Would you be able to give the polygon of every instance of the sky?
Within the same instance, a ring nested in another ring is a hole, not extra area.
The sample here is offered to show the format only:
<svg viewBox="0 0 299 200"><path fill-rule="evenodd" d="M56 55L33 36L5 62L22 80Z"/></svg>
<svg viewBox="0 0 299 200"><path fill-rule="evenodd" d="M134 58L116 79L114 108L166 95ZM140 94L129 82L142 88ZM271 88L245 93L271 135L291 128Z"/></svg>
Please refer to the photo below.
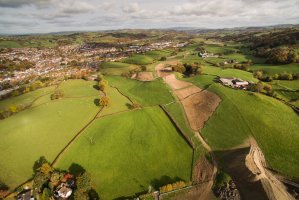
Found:
<svg viewBox="0 0 299 200"><path fill-rule="evenodd" d="M90 31L135 28L147 29L152 28L187 27L208 28L226 28L250 26L260 26L280 24L299 24L299 0L0 0L0 33L7 34L42 33L68 31Z"/></svg>

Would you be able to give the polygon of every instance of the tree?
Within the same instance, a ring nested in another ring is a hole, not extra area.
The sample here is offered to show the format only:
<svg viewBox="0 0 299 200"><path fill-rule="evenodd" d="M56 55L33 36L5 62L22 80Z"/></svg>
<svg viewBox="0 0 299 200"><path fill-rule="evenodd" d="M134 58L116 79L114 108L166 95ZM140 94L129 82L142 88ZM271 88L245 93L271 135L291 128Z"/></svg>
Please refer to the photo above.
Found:
<svg viewBox="0 0 299 200"><path fill-rule="evenodd" d="M77 177L76 182L77 186L77 190L78 190L83 193L88 192L91 188L91 179L90 175L86 172L83 173Z"/></svg>
<svg viewBox="0 0 299 200"><path fill-rule="evenodd" d="M98 83L98 87L101 91L105 92L106 88L108 84L108 81L103 79Z"/></svg>
<svg viewBox="0 0 299 200"><path fill-rule="evenodd" d="M160 59L160 61L166 61L167 58L164 56L163 55Z"/></svg>
<svg viewBox="0 0 299 200"><path fill-rule="evenodd" d="M19 110L18 109L16 105L11 105L9 108L10 112L15 113Z"/></svg>
<svg viewBox="0 0 299 200"><path fill-rule="evenodd" d="M78 190L77 189L74 193L74 200L88 200L89 199L88 194L82 192Z"/></svg>
<svg viewBox="0 0 299 200"><path fill-rule="evenodd" d="M63 97L64 95L63 91L59 89L55 90L54 92L51 96L51 100L59 99Z"/></svg>
<svg viewBox="0 0 299 200"><path fill-rule="evenodd" d="M100 100L99 105L102 106L108 106L110 102L110 100L107 96L103 96Z"/></svg>
<svg viewBox="0 0 299 200"><path fill-rule="evenodd" d="M264 87L261 81L260 81L255 85L255 89L257 92L261 92L262 91Z"/></svg>
<svg viewBox="0 0 299 200"><path fill-rule="evenodd" d="M103 76L100 71L97 75L97 80L99 83L102 79L103 81Z"/></svg>
<svg viewBox="0 0 299 200"><path fill-rule="evenodd" d="M263 74L263 72L261 71L255 71L253 75L254 75L255 78L260 79L262 78Z"/></svg>
<svg viewBox="0 0 299 200"><path fill-rule="evenodd" d="M53 168L51 167L49 163L46 163L42 164L42 165L39 170L40 172L46 175L51 175L49 174L53 172Z"/></svg>
<svg viewBox="0 0 299 200"><path fill-rule="evenodd" d="M44 188L41 196L41 200L49 200L51 196L51 192L50 189L46 188Z"/></svg>
<svg viewBox="0 0 299 200"><path fill-rule="evenodd" d="M55 186L57 186L62 179L63 177L63 173L57 172L59 171L54 171L51 175L50 179L51 183Z"/></svg>
<svg viewBox="0 0 299 200"><path fill-rule="evenodd" d="M266 91L268 92L266 93L270 93L272 90L272 86L268 84L265 84L263 89Z"/></svg>
<svg viewBox="0 0 299 200"><path fill-rule="evenodd" d="M141 108L141 105L139 103L135 102L133 102L130 107L130 109L136 109Z"/></svg>
<svg viewBox="0 0 299 200"><path fill-rule="evenodd" d="M33 187L35 190L36 188L38 192L41 192L41 190L45 184L46 182L47 184L49 176L43 173L39 172L37 172L34 177L33 180Z"/></svg>

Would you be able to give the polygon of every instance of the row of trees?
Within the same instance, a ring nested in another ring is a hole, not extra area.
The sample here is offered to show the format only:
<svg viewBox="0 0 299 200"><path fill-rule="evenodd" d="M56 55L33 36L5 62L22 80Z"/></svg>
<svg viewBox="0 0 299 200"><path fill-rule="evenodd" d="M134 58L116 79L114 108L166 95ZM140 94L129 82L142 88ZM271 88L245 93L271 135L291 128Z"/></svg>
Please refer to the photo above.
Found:
<svg viewBox="0 0 299 200"><path fill-rule="evenodd" d="M0 118L1 120L9 117L15 114L31 107L32 103L25 103L27 104L23 104L15 105L16 104L11 105L6 108L0 109Z"/></svg>
<svg viewBox="0 0 299 200"><path fill-rule="evenodd" d="M266 62L272 64L287 64L292 63L299 62L299 57L297 53L294 48L288 47L270 48L266 48L262 47L257 49L256 49L254 54L259 57L264 57L267 59Z"/></svg>
<svg viewBox="0 0 299 200"><path fill-rule="evenodd" d="M183 181L179 181L171 184L168 184L159 188L160 192L163 193L168 192L182 188L183 188L190 185L190 184Z"/></svg>
<svg viewBox="0 0 299 200"><path fill-rule="evenodd" d="M281 73L277 73L273 75L268 75L263 73L263 71L255 71L253 74L254 77L262 81L269 82L271 82L273 80L299 80L299 73L289 73L285 72Z"/></svg>
<svg viewBox="0 0 299 200"><path fill-rule="evenodd" d="M104 76L99 72L97 76L97 88L105 94L104 96L99 99L96 99L96 103L97 105L106 107L107 106L110 104L110 100L106 93L106 90L108 86L108 81L104 79Z"/></svg>

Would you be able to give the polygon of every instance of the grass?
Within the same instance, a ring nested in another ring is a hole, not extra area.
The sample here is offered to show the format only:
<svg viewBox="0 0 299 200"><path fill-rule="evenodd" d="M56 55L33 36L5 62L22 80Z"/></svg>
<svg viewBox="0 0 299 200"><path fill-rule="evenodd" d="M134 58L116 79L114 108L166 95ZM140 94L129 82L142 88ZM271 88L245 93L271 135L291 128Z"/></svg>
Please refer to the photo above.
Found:
<svg viewBox="0 0 299 200"><path fill-rule="evenodd" d="M52 161L58 153L70 140L96 113L99 109L93 102L95 97L89 97L87 98L65 99L52 101L34 108L26 110L8 118L0 121L0 155L1 159L0 164L0 172L1 180L11 188L9 189L14 189L16 186L30 178L33 172L32 167L34 163L41 155Z"/></svg>
<svg viewBox="0 0 299 200"><path fill-rule="evenodd" d="M159 107L152 107L120 114L113 116L109 116L95 121L61 158L56 166L67 170L73 162L80 165L93 175L93 185L98 192L102 199L113 199L122 196L131 196L139 192L148 190L149 185L156 186L163 184L163 177L167 176L170 181L178 178L189 182L191 174L192 150L180 135ZM94 141L93 145L90 142L90 136Z"/></svg>
<svg viewBox="0 0 299 200"><path fill-rule="evenodd" d="M164 56L165 57L171 56L170 55L174 52L170 50L153 50L155 51L150 51L145 54L145 55L150 57L156 60L158 60L162 57Z"/></svg>
<svg viewBox="0 0 299 200"><path fill-rule="evenodd" d="M3 48L18 48L22 47L18 42L14 41L0 41L0 49Z"/></svg>
<svg viewBox="0 0 299 200"><path fill-rule="evenodd" d="M102 63L101 64L101 68L105 69L108 68L122 68L131 66L131 64L119 62L104 62Z"/></svg>
<svg viewBox="0 0 299 200"><path fill-rule="evenodd" d="M299 136L299 118L292 109L277 100L267 96L259 94L254 94L243 91L230 89L219 84L214 84L208 88L222 98L221 104L202 130L202 134L210 145L216 150L228 149L243 143L246 138L251 135L254 136L264 153L267 161L271 167L287 175L299 178L299 154L298 150Z"/></svg>
<svg viewBox="0 0 299 200"><path fill-rule="evenodd" d="M129 100L118 92L117 89L110 87L108 87L107 90L107 96L109 97L110 101L109 105L101 112L101 116L102 116L106 115L123 111L128 110L128 105L132 104L131 103Z"/></svg>
<svg viewBox="0 0 299 200"><path fill-rule="evenodd" d="M252 73L241 70L228 68L229 69L223 69L218 67L208 66L204 66L203 68L203 72L204 74L213 75L221 77L233 77L240 78L244 80L255 82L259 82L258 81L257 79L253 77Z"/></svg>
<svg viewBox="0 0 299 200"><path fill-rule="evenodd" d="M145 65L153 63L154 59L151 57L144 55L136 55L138 54L134 55L128 58L123 59L122 62L132 64L141 65Z"/></svg>
<svg viewBox="0 0 299 200"><path fill-rule="evenodd" d="M3 100L0 101L0 109L8 108L9 106L14 105L28 104L33 102L36 99L42 96L48 94L46 93L51 93L53 92L55 87L54 86L50 86L52 87L49 87L38 89L34 91L27 93L23 94L19 96L14 97ZM49 98L48 100L50 100Z"/></svg>
<svg viewBox="0 0 299 200"><path fill-rule="evenodd" d="M153 81L149 82L140 82L142 81L133 80L118 76L107 76L106 78L109 82L111 85L116 87L123 93L128 96L134 101L138 102L144 106L148 106L162 104L166 104L174 100L171 93L169 88L164 84L162 79L157 79Z"/></svg>
<svg viewBox="0 0 299 200"><path fill-rule="evenodd" d="M76 79L74 80L70 80L62 82L59 86L59 90L60 89L64 92L64 96L67 97L75 97L90 96L94 96L99 95L99 91L94 88L94 87L96 84L96 82L94 81L87 81L80 79Z"/></svg>
<svg viewBox="0 0 299 200"><path fill-rule="evenodd" d="M299 64L297 63L292 63L290 64L283 65L279 65L261 64L256 64L249 67L250 70L255 71L261 70L262 71L267 74L272 75L286 72L289 73L299 73Z"/></svg>

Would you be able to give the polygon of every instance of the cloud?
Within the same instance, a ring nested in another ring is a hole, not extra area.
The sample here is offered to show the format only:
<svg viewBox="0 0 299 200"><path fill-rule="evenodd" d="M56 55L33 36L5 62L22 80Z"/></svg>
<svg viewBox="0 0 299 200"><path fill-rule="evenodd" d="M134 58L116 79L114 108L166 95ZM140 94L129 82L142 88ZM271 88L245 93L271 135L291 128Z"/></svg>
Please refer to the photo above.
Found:
<svg viewBox="0 0 299 200"><path fill-rule="evenodd" d="M137 3L131 3L128 5L124 6L123 11L123 12L128 13L135 13L140 11L141 10L139 4Z"/></svg>
<svg viewBox="0 0 299 200"><path fill-rule="evenodd" d="M40 6L45 5L51 2L51 0L0 0L0 7L17 8L27 5L31 5Z"/></svg>

